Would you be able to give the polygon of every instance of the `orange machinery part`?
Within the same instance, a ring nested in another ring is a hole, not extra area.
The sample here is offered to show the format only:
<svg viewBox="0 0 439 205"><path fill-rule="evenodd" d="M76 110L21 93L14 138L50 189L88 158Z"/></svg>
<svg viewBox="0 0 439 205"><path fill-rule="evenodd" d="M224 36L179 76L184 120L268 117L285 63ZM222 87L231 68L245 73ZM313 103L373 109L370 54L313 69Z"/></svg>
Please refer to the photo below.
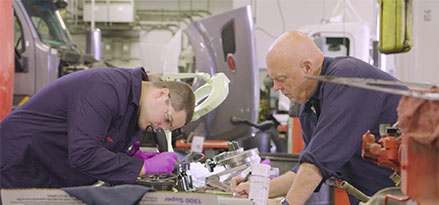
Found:
<svg viewBox="0 0 439 205"><path fill-rule="evenodd" d="M362 137L362 158L365 160L371 161L375 163L380 166L389 167L399 174L400 174L400 164L398 151L401 143L400 139L394 136L390 135L381 136L381 138L377 141L379 142L375 142L375 136L368 130Z"/></svg>
<svg viewBox="0 0 439 205"><path fill-rule="evenodd" d="M228 145L227 145L229 141L223 140L204 140L203 144L203 148L223 149L228 149ZM191 148L192 143L187 143L186 140L177 140L175 144L175 147L178 148Z"/></svg>
<svg viewBox="0 0 439 205"><path fill-rule="evenodd" d="M304 146L304 143L302 137L302 131L300 126L300 122L298 117L293 117L292 122L293 129L292 130L292 153L296 154L300 154Z"/></svg>
<svg viewBox="0 0 439 205"><path fill-rule="evenodd" d="M0 0L0 49L1 53L0 58L0 121L8 114L10 113L12 106L13 89L14 67L14 49L13 26L13 20L11 0Z"/></svg>
<svg viewBox="0 0 439 205"><path fill-rule="evenodd" d="M413 137L402 136L401 155L401 188L402 192L413 199L421 205L430 204L438 204L439 200L439 147L428 146L411 138Z"/></svg>
<svg viewBox="0 0 439 205"><path fill-rule="evenodd" d="M300 122L298 117L293 117L293 120L292 124L293 128L292 135L292 153L299 154L302 150L304 146L304 143L302 137L302 131L300 126ZM335 190L335 204L338 205L348 205L350 204L346 191L338 186Z"/></svg>

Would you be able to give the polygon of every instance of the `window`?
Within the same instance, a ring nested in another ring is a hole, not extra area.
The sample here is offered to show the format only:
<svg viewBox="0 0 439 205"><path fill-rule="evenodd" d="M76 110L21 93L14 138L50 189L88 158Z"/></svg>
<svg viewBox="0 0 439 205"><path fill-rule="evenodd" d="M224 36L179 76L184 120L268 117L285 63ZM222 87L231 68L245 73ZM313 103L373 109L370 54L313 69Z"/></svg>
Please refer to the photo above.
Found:
<svg viewBox="0 0 439 205"><path fill-rule="evenodd" d="M22 54L25 50L24 35L23 31L22 26L17 16L14 13L14 20L13 18L14 28L14 38L15 62L15 72L18 73L27 73L28 71L27 65L25 65L25 61L22 56Z"/></svg>
<svg viewBox="0 0 439 205"><path fill-rule="evenodd" d="M344 37L327 37L325 46L323 50L323 53L327 56L335 57L338 56L349 56L349 50L350 42L348 38Z"/></svg>
<svg viewBox="0 0 439 205"><path fill-rule="evenodd" d="M30 17L33 24L42 42L49 45L56 46L72 46L72 42L68 33L65 25L55 5L52 1L44 0L25 0L27 1L22 1L27 13Z"/></svg>
<svg viewBox="0 0 439 205"><path fill-rule="evenodd" d="M43 39L43 41L51 41L56 40L50 35L49 30L49 28L45 21L41 18L37 16L32 16L31 18L32 22L36 29L41 39Z"/></svg>
<svg viewBox="0 0 439 205"><path fill-rule="evenodd" d="M236 50L234 30L234 22L235 21L231 20L224 25L221 31L221 38L224 56L225 61L227 62L227 56L230 52L230 54L234 54Z"/></svg>
<svg viewBox="0 0 439 205"><path fill-rule="evenodd" d="M21 24L16 15L14 15L14 43L16 51L20 52L18 53L23 53L25 49L24 45L23 32Z"/></svg>

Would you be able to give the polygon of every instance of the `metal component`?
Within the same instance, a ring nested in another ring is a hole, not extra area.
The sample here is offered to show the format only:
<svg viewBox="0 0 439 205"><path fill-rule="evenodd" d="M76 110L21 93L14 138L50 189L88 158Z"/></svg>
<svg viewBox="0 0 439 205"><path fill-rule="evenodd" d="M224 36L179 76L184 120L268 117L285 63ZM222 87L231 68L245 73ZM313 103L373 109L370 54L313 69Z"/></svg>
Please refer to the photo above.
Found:
<svg viewBox="0 0 439 205"><path fill-rule="evenodd" d="M238 142L234 141L230 142L227 144L229 152L230 151L234 151L239 149L240 148Z"/></svg>
<svg viewBox="0 0 439 205"><path fill-rule="evenodd" d="M173 148L172 137L172 131L170 130L166 130L164 131L165 133L167 148L167 152L174 152Z"/></svg>
<svg viewBox="0 0 439 205"><path fill-rule="evenodd" d="M239 124L246 124L254 127L260 130L266 130L274 126L274 122L270 120L264 121L260 123L257 124L253 123L246 119L242 118L238 116L231 116L230 119L231 123L236 125Z"/></svg>
<svg viewBox="0 0 439 205"><path fill-rule="evenodd" d="M206 159L205 165L209 172L213 172L214 168L217 164L215 161L215 160L210 159Z"/></svg>
<svg viewBox="0 0 439 205"><path fill-rule="evenodd" d="M401 205L414 205L418 204L415 200L411 199L406 195L402 192L400 187L389 187L381 190L375 193L369 200L365 205L376 205L381 204L386 205L384 204L396 205L394 204Z"/></svg>
<svg viewBox="0 0 439 205"><path fill-rule="evenodd" d="M380 124L380 135L383 136L387 135L394 136L400 136L400 132L398 128L399 127L393 126L392 126L389 124Z"/></svg>
<svg viewBox="0 0 439 205"><path fill-rule="evenodd" d="M168 150L167 138L165 132L162 128L154 128L150 125L145 128L145 129L142 134L138 139L140 143L140 147L155 147L157 148L159 152L167 152Z"/></svg>
<svg viewBox="0 0 439 205"><path fill-rule="evenodd" d="M141 185L153 188L160 191L169 191L173 189L176 185L177 180L177 176L173 174L149 174L151 175L146 175L138 178L135 183Z"/></svg>
<svg viewBox="0 0 439 205"><path fill-rule="evenodd" d="M190 191L194 190L192 178L192 176L191 176L186 173L190 168L190 163L180 163L176 165L174 172L177 176L177 189L180 191Z"/></svg>
<svg viewBox="0 0 439 205"><path fill-rule="evenodd" d="M396 186L399 186L400 184L400 177L398 173L394 172L389 178L394 182Z"/></svg>
<svg viewBox="0 0 439 205"><path fill-rule="evenodd" d="M218 164L222 161L229 158L234 156L244 151L242 150L244 149L238 149L238 150L226 152L223 152L215 156L214 156L213 160Z"/></svg>
<svg viewBox="0 0 439 205"><path fill-rule="evenodd" d="M214 157L214 163L210 161L208 165L212 171L214 169L211 167L215 162L215 165L219 164L225 167L226 170L216 174L210 176L206 178L206 185L211 186L217 189L224 191L228 191L228 186L223 183L219 181L220 176L230 173L232 173L228 178L223 181L226 183L233 177L237 175L249 167L250 167L253 156L259 155L258 148L248 150L244 151L240 149L233 151L228 152L224 152Z"/></svg>
<svg viewBox="0 0 439 205"><path fill-rule="evenodd" d="M63 9L67 7L67 4L68 6L67 0L56 0L55 3L55 4L58 10L59 9Z"/></svg>
<svg viewBox="0 0 439 205"><path fill-rule="evenodd" d="M257 147L252 149L248 150L240 153L234 156L230 157L218 162L218 163L222 165L227 169L234 167L239 166L243 164L251 162L251 157L259 154Z"/></svg>
<svg viewBox="0 0 439 205"><path fill-rule="evenodd" d="M210 11L206 10L198 10L194 9L188 10L170 10L166 9L166 10L162 9L158 10L148 9L136 9L136 14L140 16L138 17L142 20L156 20L154 21L163 20L170 21L174 20L179 21L179 19L186 18L192 19L193 16L201 17L206 16L210 16L212 15Z"/></svg>
<svg viewBox="0 0 439 205"><path fill-rule="evenodd" d="M291 117L289 117L287 121L287 128L288 126L287 133L287 149L288 153L293 153L293 118Z"/></svg>
<svg viewBox="0 0 439 205"><path fill-rule="evenodd" d="M220 176L227 174L232 173L228 178L229 179L223 180L226 182L233 177L237 175L242 171L250 167L250 163L247 163L242 165L228 169L225 170L219 173L206 177L205 183L208 187L209 186L213 187L222 191L228 191L229 187L229 186L224 183L220 182Z"/></svg>
<svg viewBox="0 0 439 205"><path fill-rule="evenodd" d="M329 82L339 84L351 86L372 90L394 94L412 97L425 99L430 100L439 100L439 93L433 93L425 92L414 90L407 90L407 87L411 88L420 89L429 89L436 85L424 83L403 82L395 81L389 81L376 79L362 78L336 77L332 76L317 76L305 75L306 78L318 80L325 82ZM388 87L390 86L397 86L400 88L394 87ZM382 87L386 85L387 87Z"/></svg>
<svg viewBox="0 0 439 205"><path fill-rule="evenodd" d="M361 201L365 203L369 201L370 197L369 197L351 185L347 182L346 181L342 181L340 185L340 187L346 190L346 192L347 192Z"/></svg>
<svg viewBox="0 0 439 205"><path fill-rule="evenodd" d="M391 125L389 124L380 124L379 128L379 132L380 136L383 136L387 134L386 129L385 128Z"/></svg>
<svg viewBox="0 0 439 205"><path fill-rule="evenodd" d="M91 30L92 29L87 29L86 33L86 53L92 56L95 61L100 61L101 59L101 31L98 27L97 29Z"/></svg>
<svg viewBox="0 0 439 205"><path fill-rule="evenodd" d="M90 186L95 187L109 186L110 185L105 182L100 180L97 181L97 182Z"/></svg>

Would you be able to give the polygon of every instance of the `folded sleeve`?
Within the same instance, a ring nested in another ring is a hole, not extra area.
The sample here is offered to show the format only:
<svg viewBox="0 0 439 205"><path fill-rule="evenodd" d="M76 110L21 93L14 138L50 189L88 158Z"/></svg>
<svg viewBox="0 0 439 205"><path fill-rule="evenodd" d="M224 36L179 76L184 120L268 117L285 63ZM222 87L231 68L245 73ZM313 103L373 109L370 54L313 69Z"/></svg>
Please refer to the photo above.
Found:
<svg viewBox="0 0 439 205"><path fill-rule="evenodd" d="M374 126L382 111L383 103L383 99L373 91L341 85L329 83L323 83L323 93L321 105L321 113L312 137L307 147L303 149L299 159L299 163L307 162L315 165L320 169L324 181L332 176L336 177L340 177L341 173L339 171L342 166L349 161L352 157L360 148L363 134Z"/></svg>
<svg viewBox="0 0 439 205"><path fill-rule="evenodd" d="M289 170L297 174L300 164L300 155L299 157L299 161ZM302 153L304 149L305 151L307 147L307 144L305 143L301 153ZM304 138L303 134L302 133L302 138Z"/></svg>

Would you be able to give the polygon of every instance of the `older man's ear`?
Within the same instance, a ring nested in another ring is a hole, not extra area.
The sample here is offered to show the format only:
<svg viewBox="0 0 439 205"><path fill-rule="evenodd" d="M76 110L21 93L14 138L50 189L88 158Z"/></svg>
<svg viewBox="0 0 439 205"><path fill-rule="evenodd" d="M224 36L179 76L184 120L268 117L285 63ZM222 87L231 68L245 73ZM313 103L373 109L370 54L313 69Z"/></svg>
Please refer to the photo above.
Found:
<svg viewBox="0 0 439 205"><path fill-rule="evenodd" d="M313 73L313 71L312 62L309 60L302 60L300 63L300 67L301 67L304 74L308 75Z"/></svg>

